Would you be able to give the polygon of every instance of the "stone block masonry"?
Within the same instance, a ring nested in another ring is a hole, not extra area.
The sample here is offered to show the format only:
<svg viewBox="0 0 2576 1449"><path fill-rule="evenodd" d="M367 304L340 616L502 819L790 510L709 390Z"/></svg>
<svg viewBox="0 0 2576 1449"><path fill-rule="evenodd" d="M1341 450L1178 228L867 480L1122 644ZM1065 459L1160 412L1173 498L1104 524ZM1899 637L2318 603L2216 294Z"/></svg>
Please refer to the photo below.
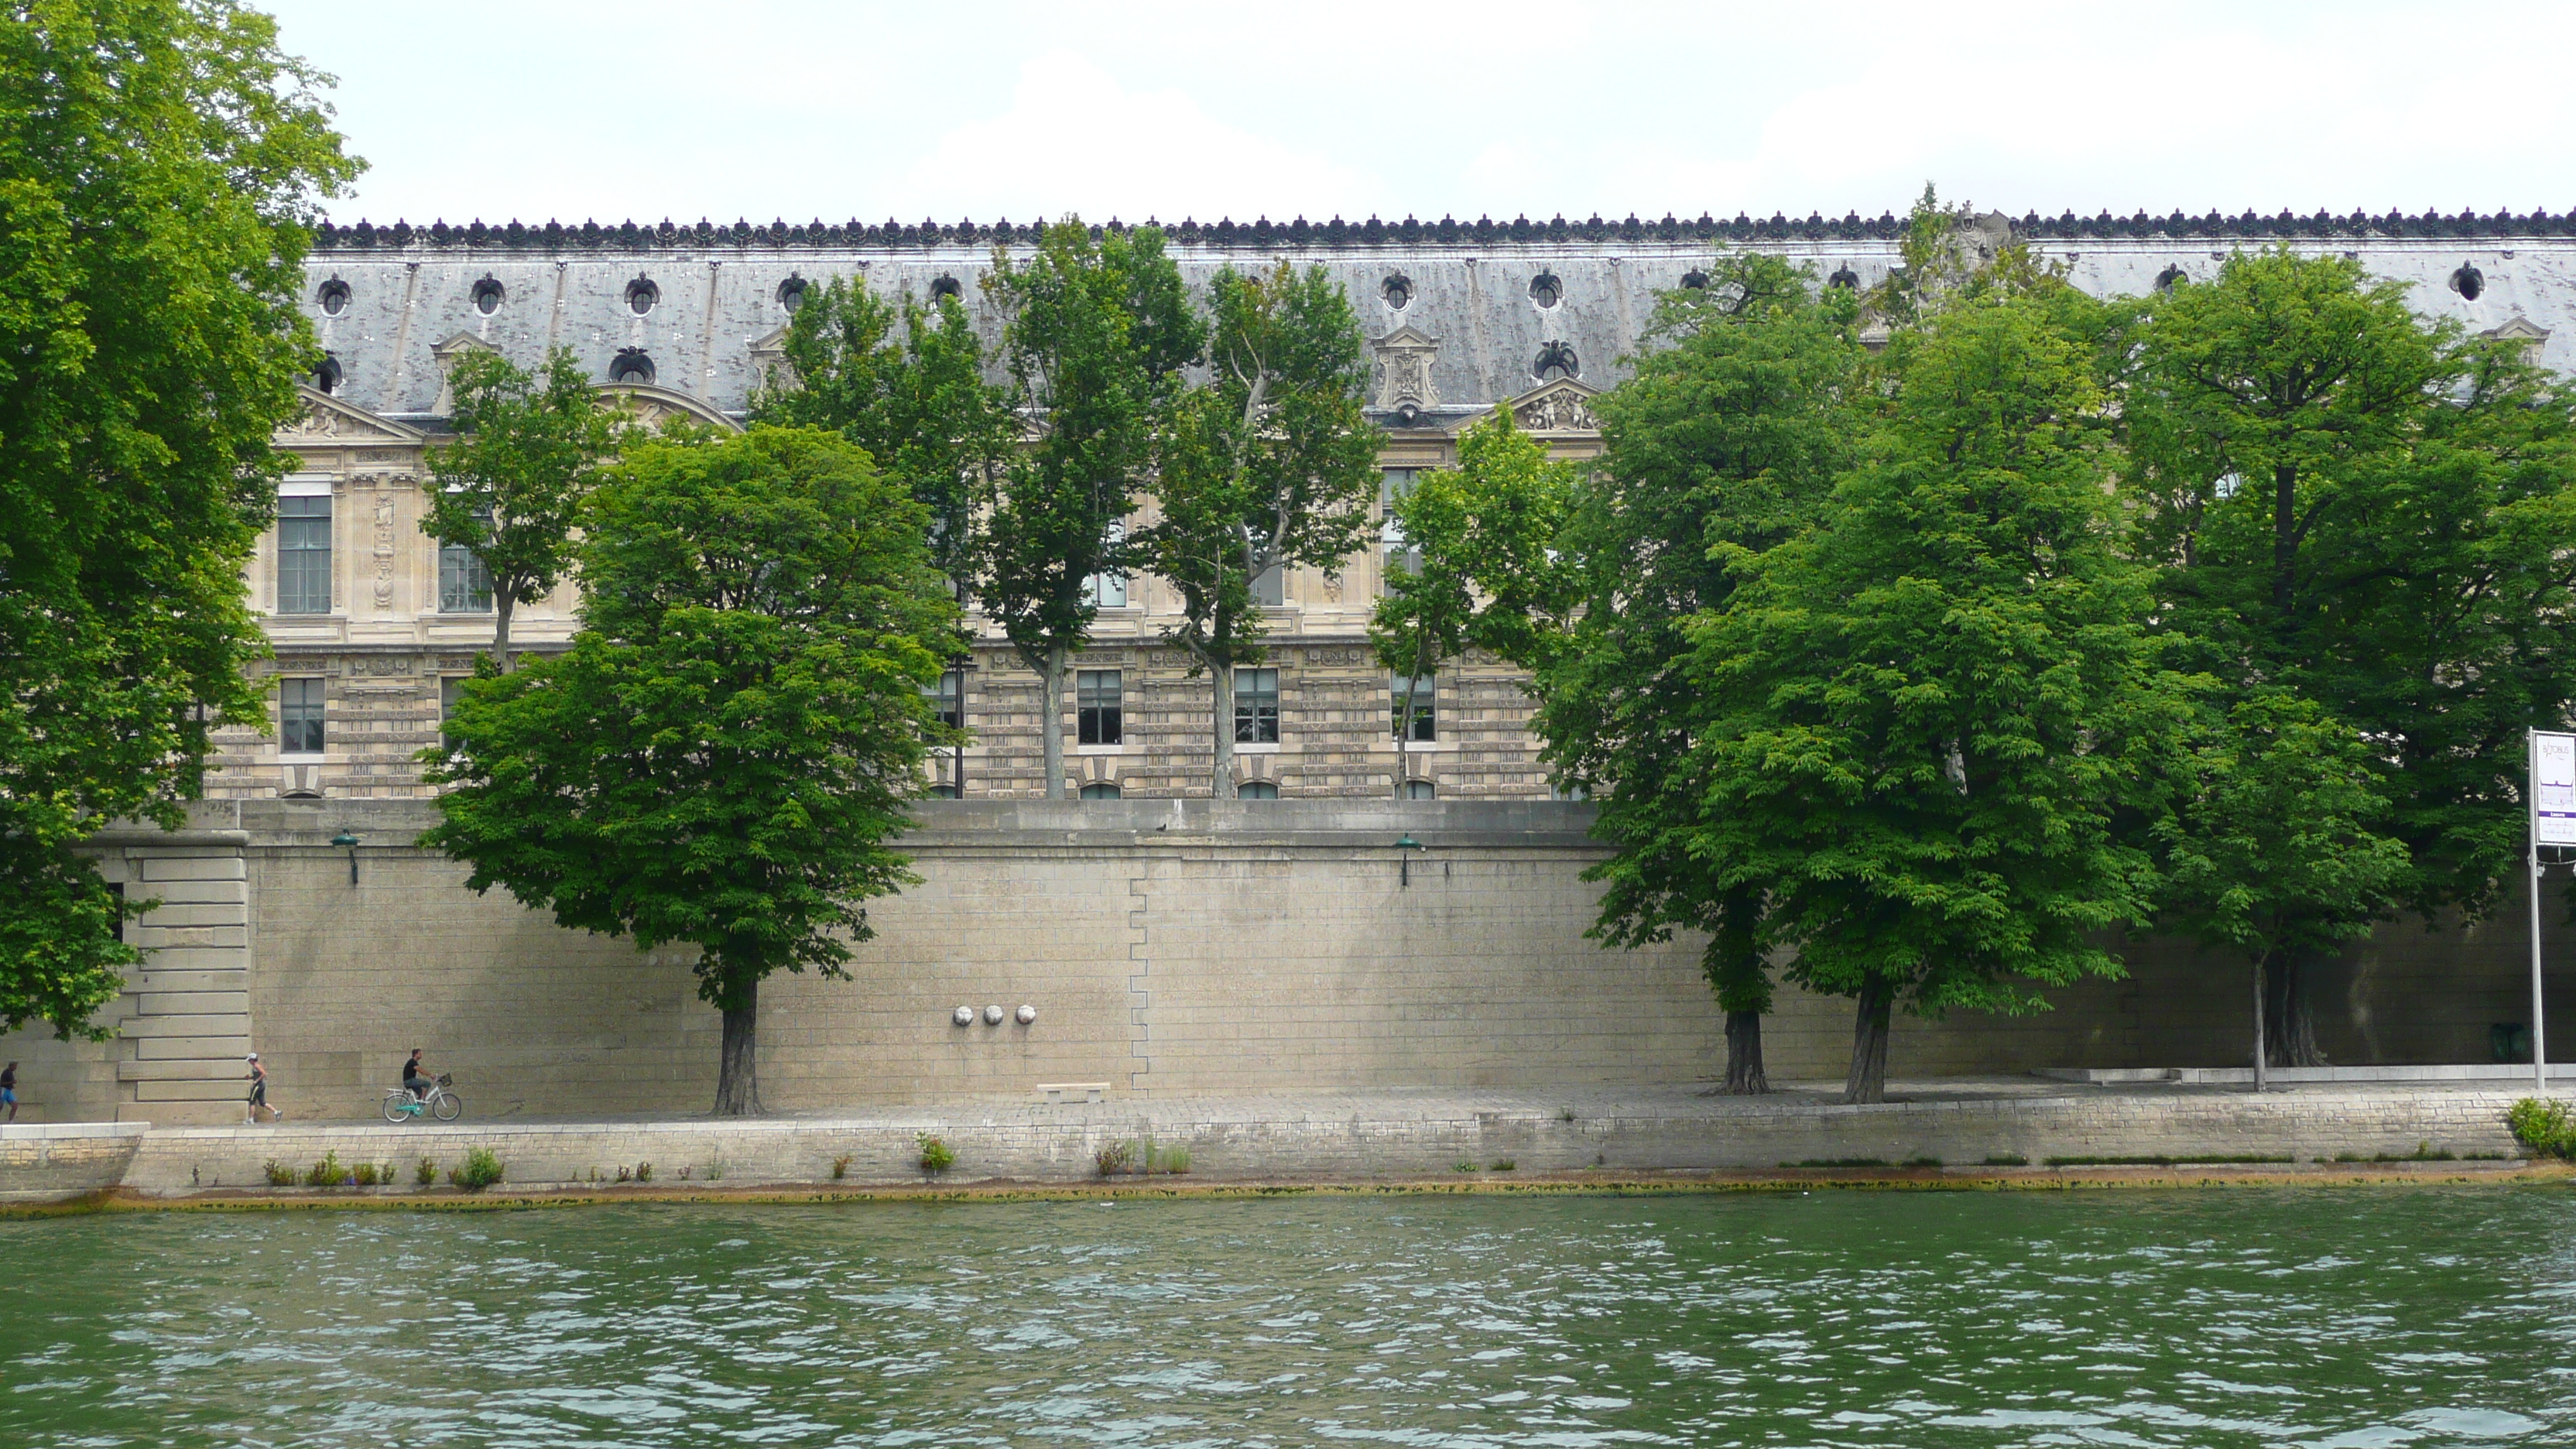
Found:
<svg viewBox="0 0 2576 1449"><path fill-rule="evenodd" d="M763 989L760 1068L767 1104L796 1112L1030 1098L1039 1082L1106 1082L1113 1100L1406 1089L1480 1091L1691 1082L1722 1070L1722 1028L1690 940L1628 953L1586 941L1598 897L1581 872L1604 857L1582 804L1413 800L968 801L926 801L906 842L923 882L869 906L876 937L857 946L851 982L779 975ZM711 1098L720 1022L696 997L690 952L565 931L505 896L464 890L464 868L411 845L435 817L426 801L210 801L183 832L120 828L94 842L110 878L163 904L133 928L151 953L101 1020L109 1043L54 1042L39 1028L0 1040L0 1055L20 1059L26 1121L147 1120L161 1126L239 1122L244 1052L260 1050L273 1071L272 1099L294 1120L369 1120L411 1046L456 1077L473 1121L697 1110ZM1899 1018L1891 1070L1908 1078L2068 1067L2229 1067L2245 1061L2244 964L2155 943L2125 947L2132 975L2049 992L2056 1009L2021 1017ZM2472 928L2392 924L2325 976L2325 1046L2341 1063L2485 1061L2493 1025L2528 1017L2519 909ZM1784 987L1764 1033L1778 1079L1839 1077L1850 1040L1850 1004ZM2553 992L2552 1040L2576 1040L2563 991ZM358 880L334 835L358 837ZM2552 924L2551 960L2576 943Z"/></svg>
<svg viewBox="0 0 2576 1449"><path fill-rule="evenodd" d="M268 1162L303 1172L323 1156L390 1165L402 1191L425 1156L442 1175L478 1146L501 1158L508 1188L591 1188L650 1163L654 1186L891 1186L1006 1182L1063 1185L1097 1181L1103 1148L1186 1150L1191 1183L1344 1183L1589 1172L1775 1171L1794 1164L1935 1161L1954 1167L2058 1158L2200 1161L2404 1157L2425 1146L2463 1158L2517 1153L2503 1122L2512 1093L2420 1089L2316 1090L2264 1095L2080 1088L2043 1095L1990 1083L1988 1092L1845 1108L1812 1095L1730 1100L1691 1087L1578 1088L1549 1092L1367 1092L1138 1099L1100 1103L927 1106L768 1119L381 1126L293 1124L280 1128L158 1129L145 1138L122 1184L147 1197L267 1189ZM939 1175L922 1170L918 1134L936 1134L956 1152L955 1166Z"/></svg>

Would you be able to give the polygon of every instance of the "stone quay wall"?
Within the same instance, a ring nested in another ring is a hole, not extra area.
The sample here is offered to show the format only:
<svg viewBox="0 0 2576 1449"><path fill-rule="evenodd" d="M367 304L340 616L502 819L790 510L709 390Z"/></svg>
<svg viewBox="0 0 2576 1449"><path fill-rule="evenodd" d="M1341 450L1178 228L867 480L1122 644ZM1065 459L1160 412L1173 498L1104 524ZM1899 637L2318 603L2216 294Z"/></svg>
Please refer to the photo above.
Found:
<svg viewBox="0 0 2576 1449"><path fill-rule="evenodd" d="M2431 1151L2459 1156L2520 1157L2503 1121L2513 1093L2411 1089L2250 1094L2145 1092L1906 1101L1859 1108L1809 1100L1709 1098L1691 1089L1578 1089L1557 1093L1364 1093L1082 1104L894 1108L868 1116L400 1127L314 1124L152 1130L121 1185L147 1197L266 1190L269 1162L303 1173L329 1152L346 1168L365 1161L390 1167L395 1192L411 1192L424 1157L440 1176L481 1147L502 1160L505 1190L610 1186L649 1163L653 1187L890 1186L1006 1182L1066 1185L1100 1180L1098 1154L1123 1142L1134 1159L1185 1150L1189 1182L1365 1182L1584 1172L1770 1171L1803 1164L1938 1162L1952 1168L2053 1159L2317 1162ZM953 1168L935 1175L920 1167L920 1133L936 1134L957 1154Z"/></svg>
<svg viewBox="0 0 2576 1449"><path fill-rule="evenodd" d="M1111 1101L1256 1093L1689 1083L1722 1070L1723 1032L1690 939L1629 953L1586 941L1598 895L1580 874L1605 856L1579 803L1453 801L926 801L907 844L923 882L869 906L875 938L858 946L850 982L779 975L762 990L760 1075L766 1104L784 1110L1033 1099L1042 1084L1100 1083ZM153 953L101 1020L113 1041L62 1044L40 1029L0 1037L0 1057L18 1058L26 1121L239 1122L244 1052L261 1051L289 1119L367 1119L413 1045L455 1076L473 1121L700 1109L712 1096L720 1023L696 997L690 953L564 930L506 896L465 890L465 868L411 844L436 817L425 800L205 801L182 832L119 828L94 842L109 877L164 904L130 928ZM2056 1009L2019 1017L1899 1018L1890 1072L1912 1078L2067 1067L2226 1067L2246 1060L2247 967L2165 943L2129 947L2130 976L2051 992ZM2486 925L2392 923L2325 975L2325 1049L2341 1064L2490 1061L2491 1027L2529 1020L2523 910L2510 904ZM1775 1079L1839 1078L1850 1043L1850 1004L1784 987L1764 1036ZM2576 1000L2553 989L2551 1040L2576 1042ZM2565 960L2565 913L2552 905L2549 951Z"/></svg>

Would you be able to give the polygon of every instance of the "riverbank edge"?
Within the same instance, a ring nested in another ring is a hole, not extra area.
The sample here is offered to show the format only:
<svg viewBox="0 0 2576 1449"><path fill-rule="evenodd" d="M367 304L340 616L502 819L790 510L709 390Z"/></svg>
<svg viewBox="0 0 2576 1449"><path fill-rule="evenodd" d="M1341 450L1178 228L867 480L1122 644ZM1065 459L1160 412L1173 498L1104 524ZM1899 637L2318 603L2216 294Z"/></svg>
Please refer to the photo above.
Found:
<svg viewBox="0 0 2576 1449"><path fill-rule="evenodd" d="M2576 1164L2527 1159L2451 1162L2114 1165L2077 1167L1718 1170L1653 1174L1583 1173L1485 1175L1470 1179L1206 1181L984 1181L957 1183L817 1185L808 1183L590 1185L472 1192L460 1189L214 1190L175 1197L111 1188L65 1201L0 1204L0 1219L131 1213L302 1211L510 1211L597 1206L686 1204L799 1205L882 1203L984 1204L1101 1201L1261 1200L1329 1196L1614 1196L1845 1191L2030 1191L2576 1184Z"/></svg>

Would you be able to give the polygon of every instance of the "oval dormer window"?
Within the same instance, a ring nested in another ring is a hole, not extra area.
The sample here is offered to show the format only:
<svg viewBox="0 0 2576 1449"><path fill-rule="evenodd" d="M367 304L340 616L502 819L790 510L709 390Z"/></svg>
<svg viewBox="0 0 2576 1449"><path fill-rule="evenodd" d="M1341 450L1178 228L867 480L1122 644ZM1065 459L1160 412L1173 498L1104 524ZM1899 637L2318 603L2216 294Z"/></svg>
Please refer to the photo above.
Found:
<svg viewBox="0 0 2576 1449"><path fill-rule="evenodd" d="M2177 286L2188 281L2186 274L2176 265L2170 264L2159 273L2154 282L2154 289L2160 293L2169 293Z"/></svg>
<svg viewBox="0 0 2576 1449"><path fill-rule="evenodd" d="M1382 282L1382 295L1387 306L1393 310L1402 311L1408 306L1414 295L1414 285L1405 274L1399 272L1388 275Z"/></svg>
<svg viewBox="0 0 2576 1449"><path fill-rule="evenodd" d="M657 303L659 294L658 286L648 278L640 275L626 285L625 292L626 303L632 313L641 316L649 314Z"/></svg>
<svg viewBox="0 0 2576 1449"><path fill-rule="evenodd" d="M613 383L636 384L652 384L655 378L655 365L642 349L622 349L609 366L609 380Z"/></svg>
<svg viewBox="0 0 2576 1449"><path fill-rule="evenodd" d="M1680 286L1685 289L1696 290L1703 290L1708 287L1710 279L1704 271L1694 269L1685 273L1680 280Z"/></svg>
<svg viewBox="0 0 2576 1449"><path fill-rule="evenodd" d="M792 275L780 283L777 292L777 298L782 307L791 314L797 312L805 302L809 285L801 275Z"/></svg>
<svg viewBox="0 0 2576 1449"><path fill-rule="evenodd" d="M336 276L322 283L317 293L317 302L323 312L330 316L336 316L345 311L351 301L351 288Z"/></svg>
<svg viewBox="0 0 2576 1449"><path fill-rule="evenodd" d="M962 284L954 275L942 274L930 283L930 294L934 301L943 298L962 297Z"/></svg>
<svg viewBox="0 0 2576 1449"><path fill-rule="evenodd" d="M1853 290L1858 289L1859 279L1856 273L1847 264L1838 268L1828 279L1828 285L1832 287Z"/></svg>
<svg viewBox="0 0 2576 1449"><path fill-rule="evenodd" d="M506 296L504 285L488 275L473 285L472 300L477 312L487 316L496 312Z"/></svg>
<svg viewBox="0 0 2576 1449"><path fill-rule="evenodd" d="M2450 287L2466 300L2475 301L2483 291L2484 279L2482 272L2473 263L2465 262L2449 277Z"/></svg>
<svg viewBox="0 0 2576 1449"><path fill-rule="evenodd" d="M1543 271L1530 280L1528 291L1532 300L1541 308L1554 308L1562 298L1563 287L1561 280L1551 272Z"/></svg>

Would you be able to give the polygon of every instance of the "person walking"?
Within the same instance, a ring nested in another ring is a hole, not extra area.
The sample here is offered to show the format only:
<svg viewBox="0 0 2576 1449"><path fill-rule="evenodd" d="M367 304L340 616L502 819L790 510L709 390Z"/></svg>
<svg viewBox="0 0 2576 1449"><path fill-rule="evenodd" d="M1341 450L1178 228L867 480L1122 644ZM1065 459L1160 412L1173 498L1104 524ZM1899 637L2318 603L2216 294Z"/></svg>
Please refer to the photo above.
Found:
<svg viewBox="0 0 2576 1449"><path fill-rule="evenodd" d="M270 1111L272 1121L282 1120L282 1111L269 1104L267 1097L268 1074L257 1052L247 1055L249 1087L246 1122L256 1124L260 1110Z"/></svg>
<svg viewBox="0 0 2576 1449"><path fill-rule="evenodd" d="M19 1106L15 1091L18 1062L10 1060L5 1067L0 1067L0 1105L6 1105L6 1115L0 1122L14 1122L18 1114Z"/></svg>

